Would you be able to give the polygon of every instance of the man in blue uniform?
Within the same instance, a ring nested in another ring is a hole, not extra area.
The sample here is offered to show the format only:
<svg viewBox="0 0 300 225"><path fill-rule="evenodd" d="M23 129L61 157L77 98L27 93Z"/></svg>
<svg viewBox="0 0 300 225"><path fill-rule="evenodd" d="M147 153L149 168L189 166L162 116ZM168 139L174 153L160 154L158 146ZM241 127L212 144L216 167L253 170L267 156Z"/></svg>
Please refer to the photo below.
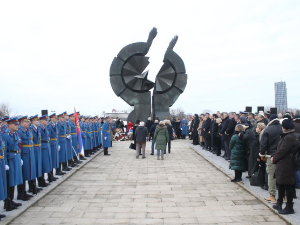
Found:
<svg viewBox="0 0 300 225"><path fill-rule="evenodd" d="M103 145L104 151L104 155L109 156L111 155L109 154L108 153L108 148L111 147L111 134L110 121L110 117L108 116L104 119L106 119L105 123L103 125L102 129Z"/></svg>
<svg viewBox="0 0 300 225"><path fill-rule="evenodd" d="M64 175L64 173L57 172L57 169L59 166L59 160L58 141L58 131L56 123L57 121L56 113L54 113L49 116L50 120L49 124L47 126L48 132L49 130L50 138L51 155L52 161L52 170L48 176L48 181L51 182L57 180L58 178L54 176L53 169L55 169L56 171L56 175Z"/></svg>
<svg viewBox="0 0 300 225"><path fill-rule="evenodd" d="M60 172L62 171L60 170L69 171L72 169L68 167L67 168L67 164L66 145L66 127L64 121L64 113L60 113L62 114L57 115L58 119L57 126L59 134L58 133L59 140L59 144L58 148L59 152L59 167L57 171Z"/></svg>
<svg viewBox="0 0 300 225"><path fill-rule="evenodd" d="M5 146L5 159L7 175L7 198L5 201L4 208L8 211L10 211L17 208L17 207L23 205L20 203L13 202L15 186L23 183L22 168L22 162L20 148L21 143L21 139L17 132L19 124L17 118L12 118L6 121L8 127L5 132L2 136Z"/></svg>
<svg viewBox="0 0 300 225"><path fill-rule="evenodd" d="M66 166L74 167L76 166L73 161L73 156L72 152L73 152L72 146L72 142L71 127L69 119L69 116L66 111L64 114L64 118L66 127L66 143L67 149L66 147L67 158L67 162L68 162Z"/></svg>
<svg viewBox="0 0 300 225"><path fill-rule="evenodd" d="M182 120L181 119L180 127L182 131L181 133L182 135L182 139L186 139L186 137L188 130L188 123L186 119L185 118L184 116Z"/></svg>
<svg viewBox="0 0 300 225"><path fill-rule="evenodd" d="M30 118L31 124L29 127L33 136L33 142L34 156L35 160L36 176L37 178L42 177L42 162L41 143L41 133L39 130L39 119L38 115L36 115L31 117ZM36 184L36 180L33 180L29 182L29 192L31 192L34 194L36 194L42 190L42 188L38 188ZM43 187L45 186L40 186Z"/></svg>
<svg viewBox="0 0 300 225"><path fill-rule="evenodd" d="M4 116L6 117L2 118L2 123L1 132L3 135L6 131L8 127L7 126L7 120L9 120L9 117L8 116Z"/></svg>
<svg viewBox="0 0 300 225"><path fill-rule="evenodd" d="M2 135L0 131L0 201L1 200L5 200L7 197L7 186L6 175L6 171L5 164L6 166L5 159L5 145L3 140L2 139ZM0 219L6 217L6 215L4 214L0 214ZM0 120L0 129L1 131L2 125L2 117Z"/></svg>
<svg viewBox="0 0 300 225"><path fill-rule="evenodd" d="M90 157L91 156L90 153L91 148L92 144L92 132L90 124L90 120L89 117L87 117L85 118L86 130L86 144L85 148L84 152L85 150L85 155L86 157Z"/></svg>
<svg viewBox="0 0 300 225"><path fill-rule="evenodd" d="M24 116L20 118L19 119L19 128L17 132L21 138L22 143L21 148L21 156L23 164L22 166L23 178L23 183L18 185L17 187L18 191L18 194L17 199L20 200L27 201L34 196L26 194L26 181L31 181L36 179L36 175L35 156L33 146L33 135L29 128L29 121L28 116Z"/></svg>
<svg viewBox="0 0 300 225"><path fill-rule="evenodd" d="M79 156L78 149L77 131L77 128L75 122L75 117L74 113L73 113L69 115L70 122L69 122L71 129L71 133L72 147L71 145L72 150L73 162L75 165L78 165L79 162L78 157Z"/></svg>
<svg viewBox="0 0 300 225"><path fill-rule="evenodd" d="M38 180L39 183L45 185L46 183L44 176L45 172L46 174L47 172L49 177L49 174L52 170L52 162L51 153L50 140L50 136L49 132L47 128L48 122L48 116L46 115L44 115L39 118L40 119L40 123L39 127L41 134L41 141L42 161L42 171L43 175Z"/></svg>

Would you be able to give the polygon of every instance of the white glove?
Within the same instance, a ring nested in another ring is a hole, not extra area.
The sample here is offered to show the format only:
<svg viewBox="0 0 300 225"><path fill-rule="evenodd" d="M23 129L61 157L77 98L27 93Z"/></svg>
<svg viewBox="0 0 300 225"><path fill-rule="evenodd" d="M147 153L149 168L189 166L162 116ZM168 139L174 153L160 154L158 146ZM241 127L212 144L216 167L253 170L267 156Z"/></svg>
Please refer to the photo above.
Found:
<svg viewBox="0 0 300 225"><path fill-rule="evenodd" d="M23 160L21 158L21 167L23 164Z"/></svg>
<svg viewBox="0 0 300 225"><path fill-rule="evenodd" d="M71 135L67 135L67 137L66 135L67 139L70 139Z"/></svg>
<svg viewBox="0 0 300 225"><path fill-rule="evenodd" d="M6 171L9 170L9 166L7 165L5 165L5 169Z"/></svg>
<svg viewBox="0 0 300 225"><path fill-rule="evenodd" d="M104 140L107 140L107 137L104 137Z"/></svg>
<svg viewBox="0 0 300 225"><path fill-rule="evenodd" d="M58 151L60 151L60 147L61 148L59 144L58 146Z"/></svg>

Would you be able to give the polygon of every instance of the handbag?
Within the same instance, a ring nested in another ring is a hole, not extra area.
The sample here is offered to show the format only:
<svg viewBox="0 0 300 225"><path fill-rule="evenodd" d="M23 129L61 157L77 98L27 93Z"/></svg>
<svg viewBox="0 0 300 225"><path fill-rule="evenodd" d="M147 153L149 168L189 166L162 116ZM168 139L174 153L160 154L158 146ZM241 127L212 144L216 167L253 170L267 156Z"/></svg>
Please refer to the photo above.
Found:
<svg viewBox="0 0 300 225"><path fill-rule="evenodd" d="M252 186L260 186L260 187L264 186L265 181L264 174L265 174L264 169L260 164L258 165L259 162L256 162L255 169L253 172L253 173L251 177L250 184Z"/></svg>
<svg viewBox="0 0 300 225"><path fill-rule="evenodd" d="M135 150L136 150L136 147L134 143L131 143L129 147L130 149Z"/></svg>

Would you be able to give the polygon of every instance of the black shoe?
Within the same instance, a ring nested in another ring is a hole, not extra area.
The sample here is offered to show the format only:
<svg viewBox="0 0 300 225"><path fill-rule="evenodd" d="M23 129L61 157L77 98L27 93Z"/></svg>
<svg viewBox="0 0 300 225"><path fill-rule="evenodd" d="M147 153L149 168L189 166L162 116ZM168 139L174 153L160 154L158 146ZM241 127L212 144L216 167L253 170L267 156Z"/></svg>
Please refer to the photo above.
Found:
<svg viewBox="0 0 300 225"><path fill-rule="evenodd" d="M3 218L7 217L6 216L5 214L0 214L0 219Z"/></svg>
<svg viewBox="0 0 300 225"><path fill-rule="evenodd" d="M42 188L38 188L37 186L36 190L37 188L37 193L41 192L43 189Z"/></svg>
<svg viewBox="0 0 300 225"><path fill-rule="evenodd" d="M293 199L297 199L296 193L293 194Z"/></svg>
<svg viewBox="0 0 300 225"><path fill-rule="evenodd" d="M103 155L106 156L110 156L112 154L105 154L107 155Z"/></svg>
<svg viewBox="0 0 300 225"><path fill-rule="evenodd" d="M56 177L53 176L52 180L55 181L59 179L60 178Z"/></svg>
<svg viewBox="0 0 300 225"><path fill-rule="evenodd" d="M143 155L141 153L138 155Z"/></svg>
<svg viewBox="0 0 300 225"><path fill-rule="evenodd" d="M13 201L11 201L11 203L12 205L17 207L22 206L22 203L17 203Z"/></svg>
<svg viewBox="0 0 300 225"><path fill-rule="evenodd" d="M81 160L79 161L83 161L87 159L83 157L79 159Z"/></svg>
<svg viewBox="0 0 300 225"><path fill-rule="evenodd" d="M39 187L48 187L49 185L49 184L45 182L46 183L38 184Z"/></svg>
<svg viewBox="0 0 300 225"><path fill-rule="evenodd" d="M66 174L67 173L65 173L61 171L56 171L56 175L62 176Z"/></svg>
<svg viewBox="0 0 300 225"><path fill-rule="evenodd" d="M71 171L73 169L69 167L66 167L61 169L64 171Z"/></svg>
<svg viewBox="0 0 300 225"><path fill-rule="evenodd" d="M232 179L231 182L236 182L236 179Z"/></svg>
<svg viewBox="0 0 300 225"><path fill-rule="evenodd" d="M281 211L282 210L282 206L283 202L281 200L281 202L277 200L277 202L274 206L273 204L273 209L278 210L276 211Z"/></svg>
<svg viewBox="0 0 300 225"><path fill-rule="evenodd" d="M152 153L149 155L154 155L154 153Z"/></svg>
<svg viewBox="0 0 300 225"><path fill-rule="evenodd" d="M91 155L89 154L85 154L85 157L91 157Z"/></svg>
<svg viewBox="0 0 300 225"><path fill-rule="evenodd" d="M141 158L143 159L147 158L145 157L145 156Z"/></svg>
<svg viewBox="0 0 300 225"><path fill-rule="evenodd" d="M282 210L278 211L279 214L284 214L282 215L290 214L294 214L295 212L293 208L293 204L295 203L291 202L293 203L287 203L285 208Z"/></svg>

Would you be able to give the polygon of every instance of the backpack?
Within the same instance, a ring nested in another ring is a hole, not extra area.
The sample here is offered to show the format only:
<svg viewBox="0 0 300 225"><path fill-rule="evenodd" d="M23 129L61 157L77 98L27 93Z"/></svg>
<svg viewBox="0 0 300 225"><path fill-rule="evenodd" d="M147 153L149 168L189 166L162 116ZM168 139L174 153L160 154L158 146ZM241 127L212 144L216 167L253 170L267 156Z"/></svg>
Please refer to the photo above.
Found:
<svg viewBox="0 0 300 225"><path fill-rule="evenodd" d="M290 156L291 156L295 166L296 166L296 171L299 171L300 169L300 134L297 134L298 149L294 157L291 153Z"/></svg>

